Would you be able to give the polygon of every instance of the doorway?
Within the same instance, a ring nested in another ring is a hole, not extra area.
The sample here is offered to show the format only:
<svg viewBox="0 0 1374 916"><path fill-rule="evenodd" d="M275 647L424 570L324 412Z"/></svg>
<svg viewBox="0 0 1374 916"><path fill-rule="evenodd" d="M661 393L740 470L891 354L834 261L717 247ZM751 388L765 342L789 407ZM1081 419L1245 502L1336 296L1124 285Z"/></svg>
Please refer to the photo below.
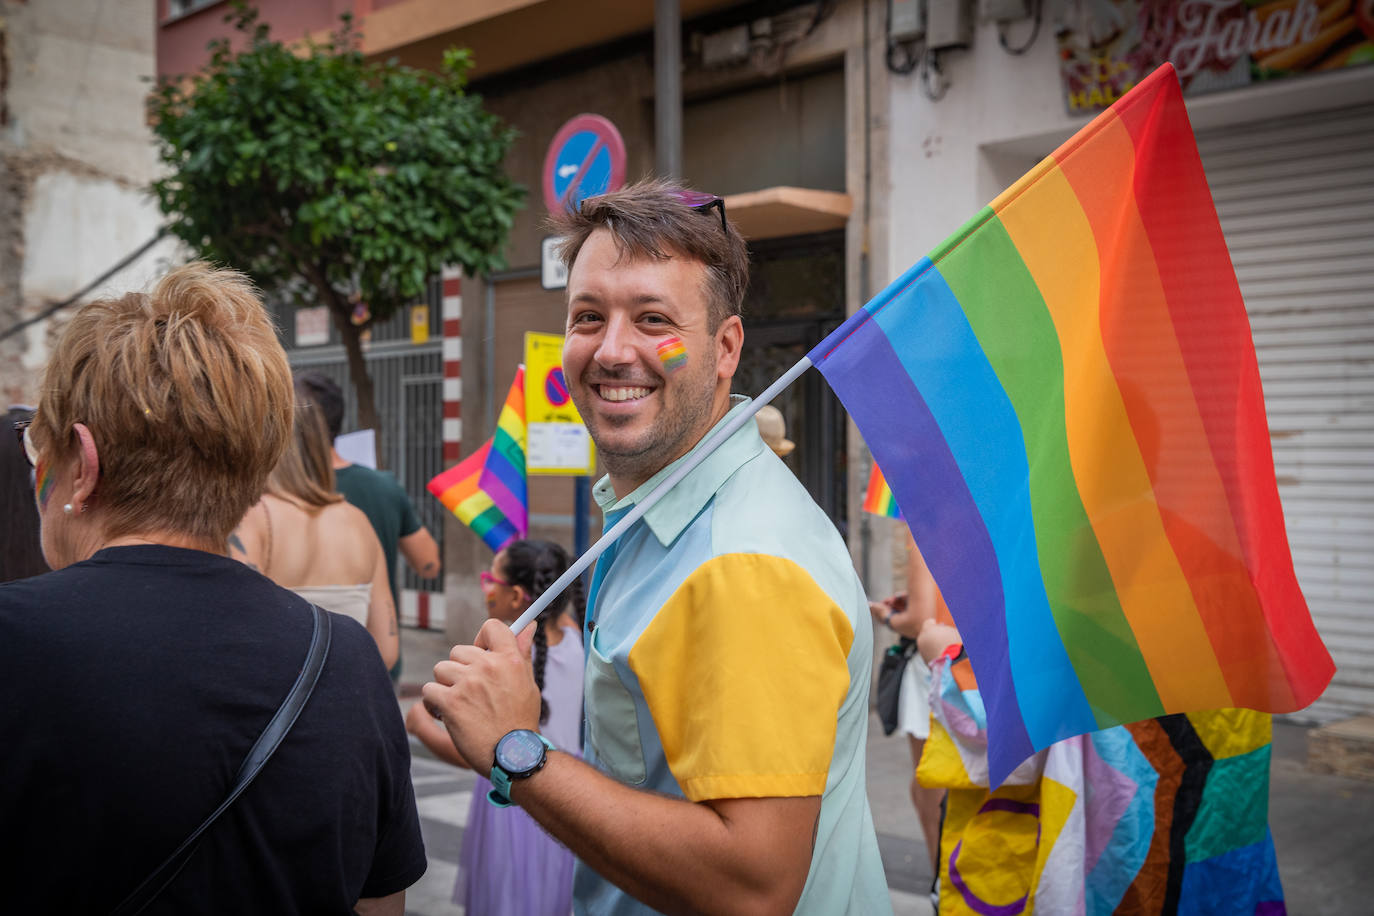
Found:
<svg viewBox="0 0 1374 916"><path fill-rule="evenodd" d="M845 320L844 295L845 269L843 232L836 232L757 241L750 244L751 277L743 308L745 335L740 364L732 386L735 393L756 396ZM784 460L843 535L847 535L847 458L845 446L846 412L818 372L807 372L772 401L784 417L788 436L797 446Z"/></svg>

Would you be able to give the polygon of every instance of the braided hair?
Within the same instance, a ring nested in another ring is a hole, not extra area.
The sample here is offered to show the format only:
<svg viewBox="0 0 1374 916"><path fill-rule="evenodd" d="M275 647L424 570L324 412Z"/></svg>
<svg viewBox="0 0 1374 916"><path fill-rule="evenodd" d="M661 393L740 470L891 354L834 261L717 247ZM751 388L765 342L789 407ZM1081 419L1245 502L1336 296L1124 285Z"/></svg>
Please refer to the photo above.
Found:
<svg viewBox="0 0 1374 916"><path fill-rule="evenodd" d="M566 551L556 543L539 540L516 540L504 548L504 575L509 584L521 586L533 601L543 594L569 567L570 559ZM548 644L545 623L558 617L571 600L580 623L585 610L580 582L575 582L549 604L533 623L535 630L533 640L533 664L535 680L541 692L540 724L547 722L549 712L548 705L542 696Z"/></svg>

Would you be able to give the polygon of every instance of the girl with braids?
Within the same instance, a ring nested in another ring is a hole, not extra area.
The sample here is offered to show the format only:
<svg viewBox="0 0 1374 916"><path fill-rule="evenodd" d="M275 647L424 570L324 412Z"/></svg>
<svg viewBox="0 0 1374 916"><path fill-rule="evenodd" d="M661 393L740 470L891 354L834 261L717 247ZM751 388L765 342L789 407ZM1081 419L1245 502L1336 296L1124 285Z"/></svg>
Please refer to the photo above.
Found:
<svg viewBox="0 0 1374 916"><path fill-rule="evenodd" d="M468 762L459 755L442 724L416 702L406 717L407 728L440 759L476 771L477 777L463 839L453 899L470 914L505 916L563 916L571 911L573 857L518 806L498 809L487 802L489 761ZM580 618L584 612L580 584L576 582L537 617L531 652L535 680L541 691L540 731L562 752L579 753L582 700L583 653ZM568 568L571 559L563 548L549 541L517 540L500 550L481 579L488 616L510 624Z"/></svg>

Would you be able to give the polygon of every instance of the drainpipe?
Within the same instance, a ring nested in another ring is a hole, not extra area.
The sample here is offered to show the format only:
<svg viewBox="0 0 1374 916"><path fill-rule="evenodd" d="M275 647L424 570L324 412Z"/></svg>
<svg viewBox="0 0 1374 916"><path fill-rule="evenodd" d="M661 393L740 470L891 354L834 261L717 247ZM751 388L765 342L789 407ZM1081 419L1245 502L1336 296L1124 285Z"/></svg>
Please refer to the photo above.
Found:
<svg viewBox="0 0 1374 916"><path fill-rule="evenodd" d="M681 24L678 0L655 0L654 65L655 87L655 165L657 174L664 178L680 178L682 173L681 29Z"/></svg>
<svg viewBox="0 0 1374 916"><path fill-rule="evenodd" d="M484 295L483 386L484 430L493 430L496 422L495 403L495 288L496 278L488 273L484 287Z"/></svg>
<svg viewBox="0 0 1374 916"><path fill-rule="evenodd" d="M871 293L871 225L872 157L870 138L871 110L870 34L869 3L865 0L863 8L863 132L863 156L864 160L862 222L863 239L859 262L859 292L861 307L869 300ZM861 574L865 590L871 590L873 537L872 524L868 513L860 510L858 514L860 531ZM868 460L864 471L871 473L872 459L865 445L863 451ZM867 481L867 472L861 480ZM857 491L850 487L851 495Z"/></svg>

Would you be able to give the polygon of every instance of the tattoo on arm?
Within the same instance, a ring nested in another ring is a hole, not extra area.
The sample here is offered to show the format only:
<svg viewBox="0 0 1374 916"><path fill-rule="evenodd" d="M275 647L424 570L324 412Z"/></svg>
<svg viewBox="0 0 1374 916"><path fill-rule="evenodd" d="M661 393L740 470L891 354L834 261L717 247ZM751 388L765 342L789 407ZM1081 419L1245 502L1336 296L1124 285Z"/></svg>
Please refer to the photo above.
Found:
<svg viewBox="0 0 1374 916"><path fill-rule="evenodd" d="M432 561L425 564L421 570L420 575L427 578L432 576L438 571L438 564Z"/></svg>

